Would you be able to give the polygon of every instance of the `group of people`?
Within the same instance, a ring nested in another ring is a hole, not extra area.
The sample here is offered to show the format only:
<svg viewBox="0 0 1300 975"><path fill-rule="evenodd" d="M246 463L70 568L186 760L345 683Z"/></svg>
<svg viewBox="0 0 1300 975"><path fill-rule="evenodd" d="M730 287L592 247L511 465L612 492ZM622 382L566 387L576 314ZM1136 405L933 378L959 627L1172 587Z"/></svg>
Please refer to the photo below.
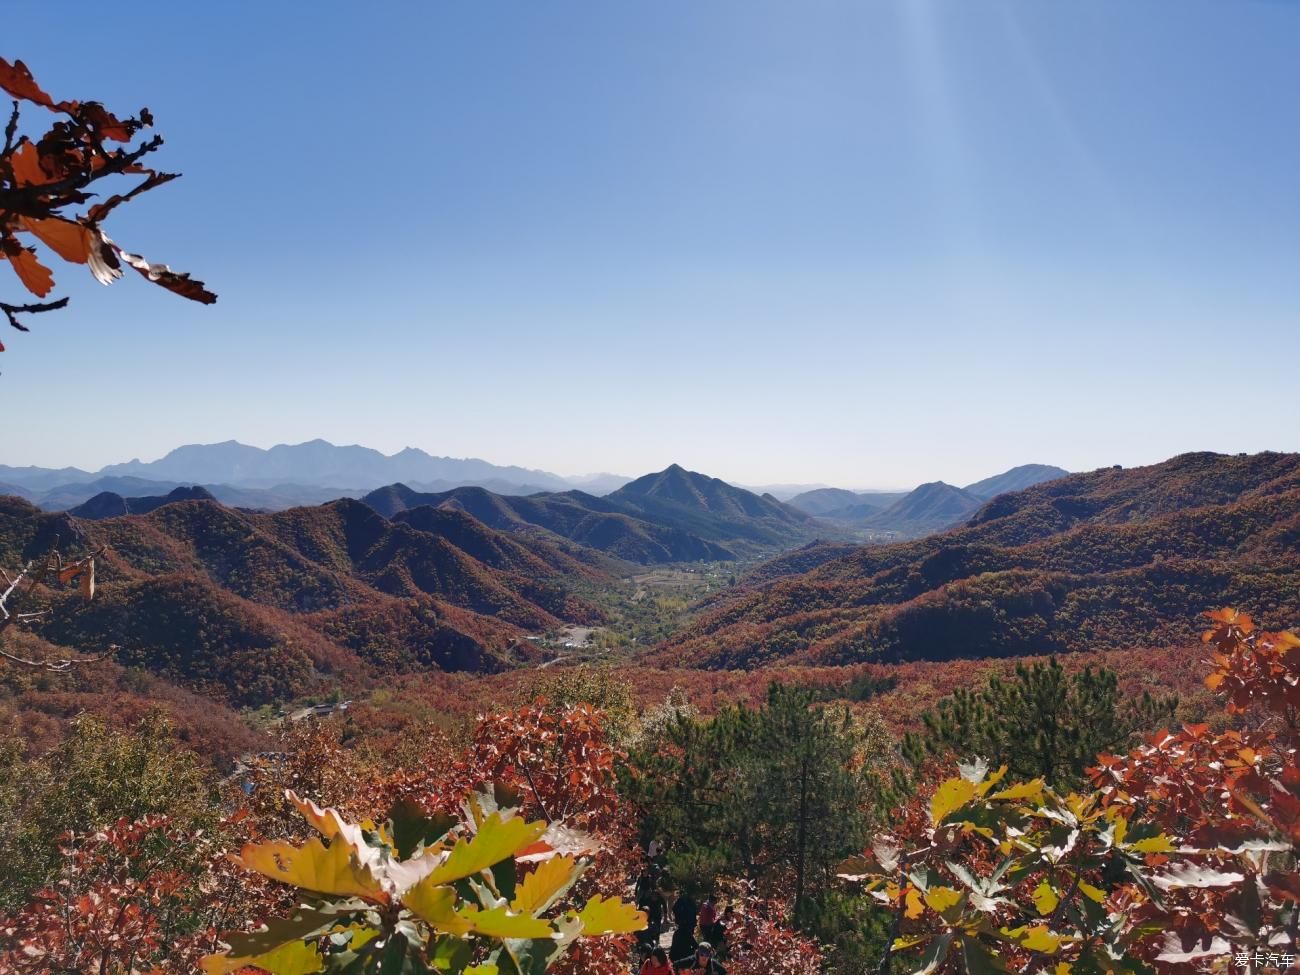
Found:
<svg viewBox="0 0 1300 975"><path fill-rule="evenodd" d="M654 867L637 882L637 905L647 914L648 926L639 936L642 947L648 954L639 971L639 975L670 975L675 972L699 972L711 975L726 975L718 959L726 954L728 929L734 918L734 909L729 905L720 913L715 894L709 892L701 903L696 901L689 888L681 890L669 909L669 893L660 872ZM660 944L661 936L670 926L671 913L672 944L665 950Z"/></svg>

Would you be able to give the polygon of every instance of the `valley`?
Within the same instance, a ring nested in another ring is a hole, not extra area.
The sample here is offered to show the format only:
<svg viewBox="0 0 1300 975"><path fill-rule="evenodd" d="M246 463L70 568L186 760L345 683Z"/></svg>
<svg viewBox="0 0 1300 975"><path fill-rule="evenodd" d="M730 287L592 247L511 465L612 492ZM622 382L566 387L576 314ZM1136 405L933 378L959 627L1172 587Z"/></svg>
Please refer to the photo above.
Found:
<svg viewBox="0 0 1300 975"><path fill-rule="evenodd" d="M1069 475L1035 464L960 489L938 482L897 497L818 488L783 503L676 466L630 481L602 497L575 490L507 496L476 485L429 493L399 483L318 505L269 511L225 505L205 488L181 486L166 494L87 501L69 511L44 511L17 496L0 501L0 564L15 566L41 557L57 538L66 557L103 547L95 600L87 606L57 587L41 596L44 619L21 636L30 652L54 657L114 650L109 668L221 702L234 723L240 710L284 706L341 692L350 698L420 673L507 674L513 670L597 662L625 667L731 669L973 659L1186 645L1202 608L1227 598L1279 614L1300 613L1300 578L1292 566L1300 507L1300 464L1294 454L1241 457L1190 454L1150 468ZM903 527L865 545L861 534L890 513L919 539L893 542ZM21 688L9 687L7 708L23 706ZM871 509L855 524L843 512Z"/></svg>

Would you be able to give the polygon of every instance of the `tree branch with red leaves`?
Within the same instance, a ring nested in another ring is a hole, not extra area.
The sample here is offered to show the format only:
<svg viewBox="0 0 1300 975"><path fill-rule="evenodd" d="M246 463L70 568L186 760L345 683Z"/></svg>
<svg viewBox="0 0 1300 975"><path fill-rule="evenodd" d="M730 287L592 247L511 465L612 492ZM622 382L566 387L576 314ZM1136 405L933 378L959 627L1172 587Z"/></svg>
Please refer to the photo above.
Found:
<svg viewBox="0 0 1300 975"><path fill-rule="evenodd" d="M147 108L132 117L119 118L98 102L56 101L40 88L23 62L0 59L0 87L14 99L0 154L0 258L11 266L24 288L41 300L54 289L53 272L39 259L36 247L23 242L26 234L65 262L86 265L95 279L106 286L122 276L124 263L150 281L191 300L210 305L217 298L202 282L122 249L102 229L103 220L117 207L179 176L144 166L141 160L164 144L160 135L132 145L138 134L154 123ZM69 301L65 298L28 303L0 301L0 310L14 329L30 331L20 317L62 309ZM42 135L34 136L20 132L23 102L48 111L58 117ZM111 177L142 177L125 192L115 193L78 214L70 211L96 198L100 182Z"/></svg>

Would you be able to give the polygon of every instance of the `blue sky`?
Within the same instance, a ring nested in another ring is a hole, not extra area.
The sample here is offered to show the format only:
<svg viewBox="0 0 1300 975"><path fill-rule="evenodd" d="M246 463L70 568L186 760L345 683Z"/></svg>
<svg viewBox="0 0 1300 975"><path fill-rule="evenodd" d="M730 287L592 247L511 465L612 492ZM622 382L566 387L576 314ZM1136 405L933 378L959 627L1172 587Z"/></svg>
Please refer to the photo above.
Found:
<svg viewBox="0 0 1300 975"><path fill-rule="evenodd" d="M738 481L900 486L938 478L961 483L1025 461L1078 469L1153 462L1186 450L1300 449L1300 416L1289 390L1300 345L1300 4L1285 0L785 0L499 3L188 2L93 16L75 2L7 0L0 55L22 58L55 97L98 99L125 111L148 105L167 141L158 162L185 177L115 212L106 229L120 244L203 278L222 296L215 307L194 306L132 277L103 290L81 268L55 267L72 307L2 337L0 463L87 466L157 456L182 443L237 439L264 446L321 437L394 451L404 446L570 473L605 469L634 474L676 463Z"/></svg>

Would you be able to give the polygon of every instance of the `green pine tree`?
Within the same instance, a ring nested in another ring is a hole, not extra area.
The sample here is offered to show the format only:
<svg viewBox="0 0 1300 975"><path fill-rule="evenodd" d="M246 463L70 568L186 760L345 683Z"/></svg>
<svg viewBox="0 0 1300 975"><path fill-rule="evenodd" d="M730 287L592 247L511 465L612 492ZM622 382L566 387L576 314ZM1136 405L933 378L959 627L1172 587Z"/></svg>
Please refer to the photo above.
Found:
<svg viewBox="0 0 1300 975"><path fill-rule="evenodd" d="M903 752L914 767L931 755L954 754L959 758L984 758L995 768L1007 764L1009 780L1041 778L1055 787L1072 788L1082 784L1085 769L1094 764L1097 754L1125 749L1140 731L1152 730L1172 720L1179 700L1174 696L1156 698L1145 692L1139 699L1123 699L1115 672L1087 667L1072 675L1067 674L1054 657L1048 663L1017 664L1013 680L991 676L984 688L976 690L958 689L932 712L924 713L925 734L905 738Z"/></svg>

